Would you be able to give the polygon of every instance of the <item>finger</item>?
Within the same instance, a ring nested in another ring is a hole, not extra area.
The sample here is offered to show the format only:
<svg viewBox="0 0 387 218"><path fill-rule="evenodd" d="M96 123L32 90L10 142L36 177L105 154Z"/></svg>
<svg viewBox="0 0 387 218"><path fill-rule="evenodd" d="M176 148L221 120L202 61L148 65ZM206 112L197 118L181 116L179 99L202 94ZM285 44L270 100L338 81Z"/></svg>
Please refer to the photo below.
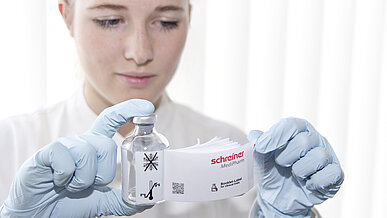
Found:
<svg viewBox="0 0 387 218"><path fill-rule="evenodd" d="M97 173L97 153L93 146L89 144L81 138L77 137L78 138L64 138L58 139L64 144L69 145L68 151L69 151L73 160L75 164L75 171L73 176L70 182L65 188L71 192L76 192L81 191L91 186L94 182L95 177Z"/></svg>
<svg viewBox="0 0 387 218"><path fill-rule="evenodd" d="M247 138L249 142L253 142L255 144L258 139L263 133L262 131L258 130L252 130L249 132L249 136L248 134Z"/></svg>
<svg viewBox="0 0 387 218"><path fill-rule="evenodd" d="M94 182L95 185L106 185L112 182L115 176L116 171L117 155L117 147L115 143L112 139L98 136L90 134L85 134L81 136L83 138L93 146L96 151L97 155L97 171Z"/></svg>
<svg viewBox="0 0 387 218"><path fill-rule="evenodd" d="M285 167L289 167L295 162L306 155L307 152L313 148L318 146L320 142L319 138L319 134L316 132L301 132L294 137L283 150L279 150L276 154L276 158L275 160L278 165Z"/></svg>
<svg viewBox="0 0 387 218"><path fill-rule="evenodd" d="M311 177L306 183L307 190L308 189L312 191L316 191L321 194L321 198L327 197L332 198L339 189L344 179L344 174L339 165L335 164L329 164L321 170L316 173L313 175Z"/></svg>
<svg viewBox="0 0 387 218"><path fill-rule="evenodd" d="M263 133L257 141L255 148L257 152L262 153L268 153L283 147L294 137L301 132L308 131L309 124L306 120L295 118L284 118L286 119L281 119L278 123L271 127L267 132Z"/></svg>
<svg viewBox="0 0 387 218"><path fill-rule="evenodd" d="M154 110L154 107L152 103L146 100L138 99L133 99L118 104L108 108L103 111L97 118L92 127L91 132L98 135L103 135L112 138L113 136L120 127L130 121L133 117L138 116L147 116L152 114Z"/></svg>
<svg viewBox="0 0 387 218"><path fill-rule="evenodd" d="M52 212L50 217L96 217L107 216L111 215L120 216L130 216L143 211L152 207L154 205L147 206L143 206L125 203L124 203L122 199L121 190L117 189L113 189L109 187L105 186L95 186L81 192L71 193L67 193L65 198L61 199L56 207ZM63 205L75 205L77 206L68 211L68 207L61 207L61 203Z"/></svg>
<svg viewBox="0 0 387 218"><path fill-rule="evenodd" d="M311 150L302 158L293 164L292 168L293 174L294 175L298 178L302 180L310 176L318 171L322 169L329 164L332 163L332 157L327 151L327 150L322 147L316 147Z"/></svg>
<svg viewBox="0 0 387 218"><path fill-rule="evenodd" d="M103 187L99 188L98 187L99 191L101 191L105 192L104 199L100 202L101 204L99 205L100 211L98 214L109 215L122 216L127 215L125 216L130 216L136 214L136 213L140 213L147 209L149 209L154 206L152 205L138 205L130 204L123 202L121 195L121 190L119 189L101 190L104 188Z"/></svg>
<svg viewBox="0 0 387 218"><path fill-rule="evenodd" d="M45 167L50 167L53 171L53 179L55 186L62 187L69 183L72 177L75 170L75 165L68 148L59 142L55 142L45 147L36 154L35 159L38 165Z"/></svg>
<svg viewBox="0 0 387 218"><path fill-rule="evenodd" d="M332 162L338 165L340 165L340 163L335 153L335 152L330 144L325 137L321 136L321 142L322 146L326 148L327 150L328 148L328 150L332 156L333 160Z"/></svg>

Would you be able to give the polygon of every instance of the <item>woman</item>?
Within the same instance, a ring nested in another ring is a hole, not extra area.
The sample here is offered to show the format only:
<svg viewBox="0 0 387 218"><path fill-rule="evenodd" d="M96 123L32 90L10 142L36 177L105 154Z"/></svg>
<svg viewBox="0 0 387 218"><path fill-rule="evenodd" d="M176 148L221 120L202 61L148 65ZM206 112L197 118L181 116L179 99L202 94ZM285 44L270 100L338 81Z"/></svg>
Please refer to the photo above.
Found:
<svg viewBox="0 0 387 218"><path fill-rule="evenodd" d="M272 153L286 143L306 138L305 153L315 147L325 147L322 151L317 152L324 163L322 168L334 163L336 167L333 171L336 178L327 182L334 186L330 193L323 191L316 193L306 190L306 184L300 185L284 178L278 172L270 174L281 180L292 193L290 198L282 191L270 196L281 196L279 200L272 200L266 196L270 180L258 186L260 196L256 202L253 191L241 197L221 201L202 203L184 203L168 202L157 205L150 209L131 205L124 205L120 197L120 190L106 187L113 179L114 173L120 171L120 159L115 171L115 145L120 144L134 126L127 121L134 116L152 113L154 109L159 118L156 128L169 139L172 149L194 144L197 137L204 141L216 136L227 137L242 143L246 142L246 137L241 131L227 124L209 118L171 101L165 92L165 88L175 73L187 37L191 8L188 0L118 0L114 1L100 0L59 0L59 9L70 33L74 39L85 76L83 90L70 99L32 114L10 118L0 123L1 135L1 149L8 151L2 160L9 165L1 181L7 188L2 188L1 193L4 200L12 178L16 177L2 209L2 216L67 216L132 215L147 209L144 213L134 215L140 217L247 217L251 206L255 201L259 207L259 213L268 216L272 214L310 216L310 207L332 196L340 186L342 181L342 172L328 143L306 122L296 119L287 119L282 121L260 137L262 133L252 132L250 139L268 150L261 149L262 158L272 161ZM121 177L117 173L113 182L108 186L119 187ZM303 196L307 194L316 195L319 200ZM283 165L291 166L299 157L290 163L284 161ZM315 168L308 176L314 175L319 168ZM91 163L98 163L98 167L94 169ZM16 170L27 159L17 174ZM275 144L268 138L277 139ZM253 213L258 213L258 209L254 207ZM264 172L275 171L274 167L268 170ZM128 99L146 99L147 101ZM284 168L288 176L290 171Z"/></svg>

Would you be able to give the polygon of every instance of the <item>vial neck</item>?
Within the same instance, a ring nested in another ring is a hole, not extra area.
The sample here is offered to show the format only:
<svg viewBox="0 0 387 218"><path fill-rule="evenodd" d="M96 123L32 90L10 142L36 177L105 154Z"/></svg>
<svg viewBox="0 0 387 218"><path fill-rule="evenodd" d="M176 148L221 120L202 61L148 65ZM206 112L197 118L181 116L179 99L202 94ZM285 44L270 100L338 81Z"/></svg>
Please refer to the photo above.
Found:
<svg viewBox="0 0 387 218"><path fill-rule="evenodd" d="M134 131L134 135L144 135L151 134L153 132L154 124L141 125L137 124L135 127Z"/></svg>

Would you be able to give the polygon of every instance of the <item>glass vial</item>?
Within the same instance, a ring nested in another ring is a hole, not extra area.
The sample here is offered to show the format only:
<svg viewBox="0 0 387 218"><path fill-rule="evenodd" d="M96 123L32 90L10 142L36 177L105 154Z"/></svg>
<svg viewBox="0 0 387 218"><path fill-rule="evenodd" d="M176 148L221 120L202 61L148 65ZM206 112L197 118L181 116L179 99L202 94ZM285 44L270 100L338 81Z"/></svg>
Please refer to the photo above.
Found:
<svg viewBox="0 0 387 218"><path fill-rule="evenodd" d="M135 125L133 132L124 140L121 147L122 172L122 197L124 201L130 204L143 205L152 205L162 200L163 198L162 188L163 164L163 150L168 148L169 146L167 139L156 131L154 125L156 121L156 116L154 115L144 117L134 117L133 122Z"/></svg>

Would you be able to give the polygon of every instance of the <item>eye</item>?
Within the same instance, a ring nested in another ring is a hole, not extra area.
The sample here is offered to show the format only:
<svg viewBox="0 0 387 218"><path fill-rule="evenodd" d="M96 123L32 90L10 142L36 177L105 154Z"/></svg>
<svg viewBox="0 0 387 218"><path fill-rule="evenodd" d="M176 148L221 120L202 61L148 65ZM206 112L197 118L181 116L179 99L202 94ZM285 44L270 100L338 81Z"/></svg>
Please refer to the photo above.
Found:
<svg viewBox="0 0 387 218"><path fill-rule="evenodd" d="M174 29L178 27L178 21L158 21L158 22L162 29L168 31Z"/></svg>
<svg viewBox="0 0 387 218"><path fill-rule="evenodd" d="M106 29L113 28L117 26L122 22L122 19L116 18L112 18L114 19L94 19L93 21L98 25L101 27Z"/></svg>

